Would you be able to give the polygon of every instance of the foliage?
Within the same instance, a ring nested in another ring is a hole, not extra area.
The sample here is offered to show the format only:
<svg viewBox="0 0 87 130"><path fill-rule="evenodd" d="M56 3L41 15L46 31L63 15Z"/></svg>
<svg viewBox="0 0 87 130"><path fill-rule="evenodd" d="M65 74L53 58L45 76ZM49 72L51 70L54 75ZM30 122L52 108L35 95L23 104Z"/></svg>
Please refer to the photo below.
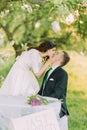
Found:
<svg viewBox="0 0 87 130"><path fill-rule="evenodd" d="M5 78L9 71L15 60L15 52L13 48L8 46L9 47L7 47L4 49L0 49L0 88Z"/></svg>
<svg viewBox="0 0 87 130"><path fill-rule="evenodd" d="M5 46L13 41L14 41L14 44L13 45L17 53L18 54L29 46L38 44L44 40L51 40L57 43L58 47L61 48L65 48L65 47L69 49L71 48L76 50L79 51L83 51L85 48L85 53L87 49L86 42L87 44L87 37L86 39L87 33L87 9L87 5L85 0L46 0L42 5L36 2L39 1L43 1L41 0L35 0L34 3L34 5L31 1L25 0L9 0L7 7L3 8L0 14L0 34L4 35L4 41L1 45L0 43L0 47ZM79 45L79 49L78 47Z"/></svg>
<svg viewBox="0 0 87 130"><path fill-rule="evenodd" d="M14 62L15 58L15 53L11 47L11 51L7 51L8 46L12 47L13 46L14 47L17 54L17 55L21 53L21 51L26 50L28 46L36 45L43 41L44 40L51 40L55 42L58 46L58 50L63 49L74 50L80 52L78 56L77 53L70 52L71 57L71 61L66 68L69 73L69 85L68 89L67 102L69 109L70 113L69 120L69 130L86 130L87 128L87 102L86 104L87 98L87 79L86 81L87 73L87 65L86 63L87 59L84 54L87 54L87 1L85 0L0 0L0 87ZM43 79L39 79L40 85ZM10 52L9 54L8 56L8 52Z"/></svg>

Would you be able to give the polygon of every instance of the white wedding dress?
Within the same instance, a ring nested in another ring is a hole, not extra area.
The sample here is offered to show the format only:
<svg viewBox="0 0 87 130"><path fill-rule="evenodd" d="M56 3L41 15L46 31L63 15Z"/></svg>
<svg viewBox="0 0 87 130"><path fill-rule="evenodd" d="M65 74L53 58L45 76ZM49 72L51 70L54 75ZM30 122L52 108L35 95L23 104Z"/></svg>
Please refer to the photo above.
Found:
<svg viewBox="0 0 87 130"><path fill-rule="evenodd" d="M16 58L16 61L11 69L4 82L1 88L0 89L0 95L10 95L15 96L20 95L25 96L29 96L37 94L39 90L39 85L37 80L34 74L35 73L37 73L40 69L42 65L42 59L40 55L38 50L34 49L32 49L28 51L24 51L20 56Z"/></svg>
<svg viewBox="0 0 87 130"><path fill-rule="evenodd" d="M45 97L49 102L49 104L47 105L35 106L35 107L28 104L27 103L27 96L33 95L38 93L39 89L39 85L37 80L34 74L35 73L37 73L40 69L42 65L42 60L41 56L40 56L38 51L34 49L31 49L31 50L23 52L21 55L22 56L17 57L16 61L11 69L4 82L1 88L0 89L0 130L15 130L15 125L17 126L17 124L16 124L14 125L12 121L14 121L20 118L22 120L24 116L29 116L27 115L35 113L41 111L42 111L46 109L50 110L50 108L53 108L56 114L57 118L59 118L59 114L61 106L61 102L56 99L51 98L47 97ZM22 127L24 126L24 122L20 122L20 123ZM27 122L29 121L25 119L26 123ZM35 120L35 122L38 122L38 120ZM34 73L32 71L33 69ZM27 125L26 129L28 127ZM32 123L32 118L31 121ZM19 127L19 124L18 125Z"/></svg>

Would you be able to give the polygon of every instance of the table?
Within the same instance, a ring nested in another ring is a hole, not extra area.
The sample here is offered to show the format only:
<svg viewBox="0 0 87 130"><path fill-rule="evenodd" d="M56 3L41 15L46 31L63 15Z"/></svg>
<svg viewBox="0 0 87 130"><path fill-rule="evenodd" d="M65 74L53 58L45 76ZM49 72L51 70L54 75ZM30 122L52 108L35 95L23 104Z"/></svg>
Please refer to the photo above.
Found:
<svg viewBox="0 0 87 130"><path fill-rule="evenodd" d="M47 105L36 106L32 106L28 104L27 103L27 98L22 96L0 96L0 130L20 130L18 129L25 130L50 130L48 129L55 130L59 130L59 128L58 124L57 119L59 116L59 114L61 106L61 102L59 100L52 98L44 97L50 101L52 101L52 103L50 103ZM36 124L40 124L38 125L32 125L30 124L35 124L36 121ZM29 123L31 122L31 119L33 123ZM48 125L49 123L50 125L49 127ZM40 126L39 127L39 128L36 127ZM47 123L48 120L48 124ZM43 125L43 129L42 127ZM55 125L55 129L54 127Z"/></svg>

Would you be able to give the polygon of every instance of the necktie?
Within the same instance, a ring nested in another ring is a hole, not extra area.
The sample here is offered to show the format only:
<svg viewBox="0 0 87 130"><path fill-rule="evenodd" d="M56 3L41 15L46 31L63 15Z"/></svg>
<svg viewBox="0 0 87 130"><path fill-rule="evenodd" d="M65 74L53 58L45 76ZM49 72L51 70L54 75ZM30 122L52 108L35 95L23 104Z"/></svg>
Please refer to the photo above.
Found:
<svg viewBox="0 0 87 130"><path fill-rule="evenodd" d="M48 79L48 75L49 73L52 69L51 67L46 74L44 80L43 85L42 96L43 94L43 93L46 83Z"/></svg>

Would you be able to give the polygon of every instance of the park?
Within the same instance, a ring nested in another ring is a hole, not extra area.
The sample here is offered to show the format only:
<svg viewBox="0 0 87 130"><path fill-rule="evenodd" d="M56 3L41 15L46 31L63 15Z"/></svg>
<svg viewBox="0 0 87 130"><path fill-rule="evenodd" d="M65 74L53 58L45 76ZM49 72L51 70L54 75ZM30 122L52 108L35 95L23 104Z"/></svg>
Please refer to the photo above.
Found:
<svg viewBox="0 0 87 130"><path fill-rule="evenodd" d="M7 0L0 0L0 87L1 87L5 79L16 59L22 52L27 50L28 47L39 45L42 41L49 40L53 42L57 45L57 51L59 51L64 50L68 52L70 56L70 62L66 65L68 66L63 67L68 73L69 83L68 81L67 99L67 103L69 110L70 114L68 118L69 122L68 121L69 130L87 130L87 1L85 0ZM38 79L39 85L41 86L42 81L43 77Z"/></svg>

